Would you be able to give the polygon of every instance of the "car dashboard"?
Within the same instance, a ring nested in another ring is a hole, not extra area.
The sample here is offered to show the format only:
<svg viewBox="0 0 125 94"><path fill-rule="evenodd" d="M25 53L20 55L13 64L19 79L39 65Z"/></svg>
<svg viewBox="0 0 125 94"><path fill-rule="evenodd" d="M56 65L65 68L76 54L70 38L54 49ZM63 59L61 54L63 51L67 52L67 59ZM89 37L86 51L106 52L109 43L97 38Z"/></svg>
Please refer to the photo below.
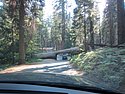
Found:
<svg viewBox="0 0 125 94"><path fill-rule="evenodd" d="M0 94L100 94L101 92L95 91L97 92L90 91L92 90L88 91L90 90L87 91L83 89L84 90L80 90L72 89L64 88L49 86L39 85L27 84L23 84L9 83L0 83ZM113 93L105 93L106 94L115 94ZM103 94L105 94L103 93L105 92L102 92Z"/></svg>

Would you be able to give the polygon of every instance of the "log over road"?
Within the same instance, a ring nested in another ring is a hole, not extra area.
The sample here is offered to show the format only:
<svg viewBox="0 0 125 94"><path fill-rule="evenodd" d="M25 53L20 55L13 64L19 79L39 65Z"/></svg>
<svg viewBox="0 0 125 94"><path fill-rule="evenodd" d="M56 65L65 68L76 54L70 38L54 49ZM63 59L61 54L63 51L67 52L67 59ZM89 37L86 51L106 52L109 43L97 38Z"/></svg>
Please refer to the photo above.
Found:
<svg viewBox="0 0 125 94"><path fill-rule="evenodd" d="M44 59L56 59L56 56L59 54L69 54L73 55L78 54L82 52L84 52L78 47L73 47L71 48L65 49L56 51L52 51L44 53L39 53L38 55L38 53L33 56L39 58Z"/></svg>

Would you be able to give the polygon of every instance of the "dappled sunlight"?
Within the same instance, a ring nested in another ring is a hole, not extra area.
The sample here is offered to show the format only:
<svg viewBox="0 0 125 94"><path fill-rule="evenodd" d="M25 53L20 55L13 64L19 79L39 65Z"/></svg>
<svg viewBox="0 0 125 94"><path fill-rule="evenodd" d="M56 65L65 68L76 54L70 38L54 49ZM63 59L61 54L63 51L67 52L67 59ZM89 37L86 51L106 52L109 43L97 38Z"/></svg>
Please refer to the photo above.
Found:
<svg viewBox="0 0 125 94"><path fill-rule="evenodd" d="M29 68L29 65L19 65L21 66L17 66L9 68L8 68L2 71L0 71L0 74L8 73L12 73L21 71L25 69L29 69L31 66L31 64Z"/></svg>
<svg viewBox="0 0 125 94"><path fill-rule="evenodd" d="M76 71L75 69L70 69L66 71L61 72L63 73L61 74L71 75L78 76L82 76L83 74L84 73L80 71Z"/></svg>
<svg viewBox="0 0 125 94"><path fill-rule="evenodd" d="M46 60L42 60L44 61L38 64L34 64L32 65L33 64L29 65L21 65L9 68L2 71L0 71L0 74L4 74L19 73L51 73L56 74L71 75L77 75L79 76L83 74L79 71L77 71L74 69L73 68L70 64L69 66L69 61L58 61L51 59L44 59Z"/></svg>
<svg viewBox="0 0 125 94"><path fill-rule="evenodd" d="M2 72L2 74L5 73L11 73L18 72L28 69L36 68L41 67L40 65L42 64L38 65L22 65L9 68L6 69L2 71L0 71L0 75Z"/></svg>

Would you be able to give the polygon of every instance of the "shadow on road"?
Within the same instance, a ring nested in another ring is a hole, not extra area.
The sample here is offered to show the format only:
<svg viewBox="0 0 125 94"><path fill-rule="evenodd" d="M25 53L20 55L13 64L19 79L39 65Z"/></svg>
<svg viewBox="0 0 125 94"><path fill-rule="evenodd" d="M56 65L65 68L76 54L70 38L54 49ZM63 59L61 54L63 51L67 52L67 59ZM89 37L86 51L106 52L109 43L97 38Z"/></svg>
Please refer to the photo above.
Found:
<svg viewBox="0 0 125 94"><path fill-rule="evenodd" d="M109 85L107 85L102 83L98 79L96 83L96 80L92 80L91 82L90 78L86 77L87 76L82 73L84 72L79 71L72 66L68 61L64 61L48 60L42 60L44 61L38 64L28 65L24 65L16 66L11 68L5 69L7 70L0 71L0 81L33 81L48 82L52 82L61 83L72 84L83 85L81 86L86 85L98 87L103 87L107 89L109 89ZM99 84L98 81L100 82Z"/></svg>
<svg viewBox="0 0 125 94"><path fill-rule="evenodd" d="M44 61L38 64L30 65L22 65L10 68L7 69L0 72L0 81L51 81L68 83L72 84L70 83L78 83L76 84L80 83L81 84L81 82L79 80L79 79L81 75L81 74L70 65L69 61L62 61L50 60L46 59L48 60L42 60Z"/></svg>

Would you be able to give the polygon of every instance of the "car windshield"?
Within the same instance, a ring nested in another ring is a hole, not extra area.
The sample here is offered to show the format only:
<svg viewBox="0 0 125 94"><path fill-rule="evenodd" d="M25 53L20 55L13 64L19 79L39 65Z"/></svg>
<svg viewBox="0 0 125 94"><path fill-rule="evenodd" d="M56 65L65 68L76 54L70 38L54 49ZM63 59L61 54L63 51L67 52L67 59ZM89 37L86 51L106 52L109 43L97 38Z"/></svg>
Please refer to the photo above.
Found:
<svg viewBox="0 0 125 94"><path fill-rule="evenodd" d="M124 0L0 0L0 82L5 81L35 81L46 82L59 83L65 85L86 86L91 86L117 92L125 93L125 30L125 4Z"/></svg>

